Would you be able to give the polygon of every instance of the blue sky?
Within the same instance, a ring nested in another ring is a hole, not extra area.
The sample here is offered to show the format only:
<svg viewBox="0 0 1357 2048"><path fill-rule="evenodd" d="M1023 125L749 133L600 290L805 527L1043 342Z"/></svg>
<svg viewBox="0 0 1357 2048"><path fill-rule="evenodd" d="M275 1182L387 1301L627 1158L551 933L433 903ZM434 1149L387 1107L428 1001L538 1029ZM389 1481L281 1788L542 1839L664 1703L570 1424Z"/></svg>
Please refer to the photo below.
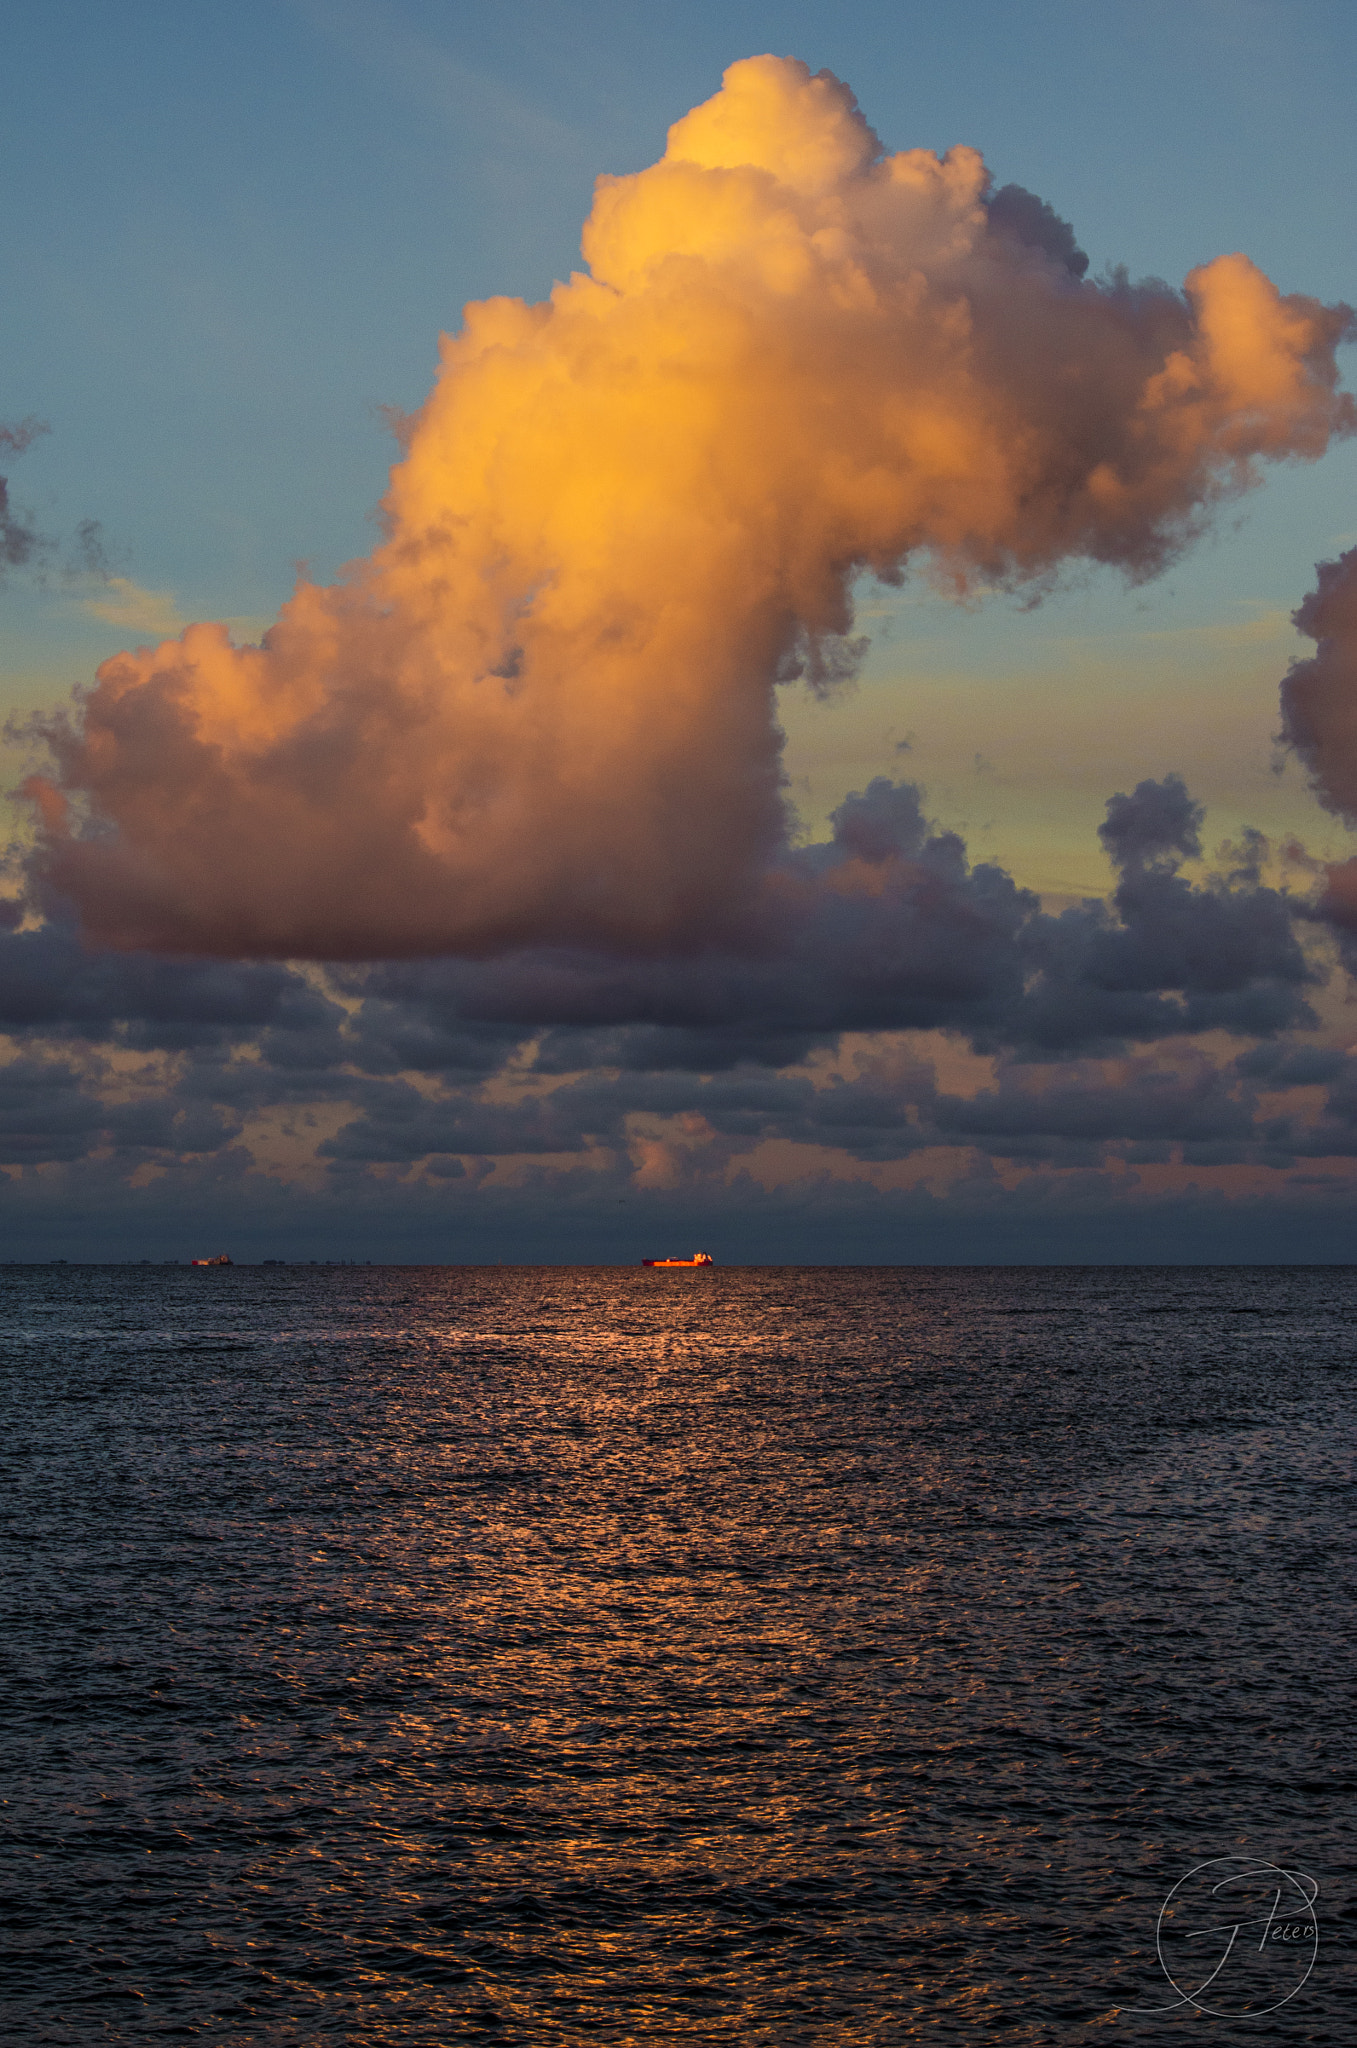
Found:
<svg viewBox="0 0 1357 2048"><path fill-rule="evenodd" d="M793 54L846 78L888 148L976 144L1000 182L1029 186L1072 222L1093 263L1178 282L1195 263L1241 248L1283 289L1357 302L1351 193L1357 189L1357 15L1349 5L1259 0L937 6L432 4L415 0L109 6L51 1L11 10L6 29L3 420L36 416L51 429L9 466L12 496L65 548L83 520L99 521L114 584L50 570L4 584L0 708L20 714L55 702L110 654L196 618L226 618L251 638L276 614L302 561L322 580L368 549L393 447L380 408L414 408L430 388L439 330L456 330L464 302L501 292L537 300L576 265L595 176L637 170L661 154L668 125L715 90L728 62L762 50ZM1008 598L962 611L916 590L866 602L876 643L858 687L830 706L788 697L789 777L809 831L877 773L918 778L937 818L1059 906L1109 880L1095 829L1111 791L1176 770L1209 806L1207 844L1251 822L1335 857L1351 851L1350 835L1313 801L1294 762L1275 773L1276 680L1300 645L1287 622L1320 560L1357 541L1357 443L1313 465L1281 467L1163 579L1130 590L1109 571L1073 579L1034 614ZM53 1183L27 1207L40 1250L59 1215L86 1214L76 1182ZM231 1228L238 1196L193 1153L202 1216ZM553 1196L523 1195L537 1255L551 1255ZM411 1242L442 1242L424 1182L409 1198ZM834 1189L802 1199L796 1231L810 1244ZM1348 1030L1336 981L1317 1033L1335 1044ZM711 1210L711 1188L672 1197L676 1222ZM568 1244L631 1249L572 1221ZM306 1175L282 1201L302 1216Z"/></svg>

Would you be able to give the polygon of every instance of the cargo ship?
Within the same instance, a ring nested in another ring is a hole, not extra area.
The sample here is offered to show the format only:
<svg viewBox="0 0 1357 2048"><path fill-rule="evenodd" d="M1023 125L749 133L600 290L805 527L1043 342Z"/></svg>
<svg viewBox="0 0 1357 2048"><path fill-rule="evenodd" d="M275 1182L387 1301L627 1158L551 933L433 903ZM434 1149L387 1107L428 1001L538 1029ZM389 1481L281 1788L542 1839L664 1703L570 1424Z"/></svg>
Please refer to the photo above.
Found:
<svg viewBox="0 0 1357 2048"><path fill-rule="evenodd" d="M687 1259L662 1258L644 1259L640 1262L643 1267L652 1268L682 1268L709 1267L715 1264L712 1256L705 1252L700 1252Z"/></svg>
<svg viewBox="0 0 1357 2048"><path fill-rule="evenodd" d="M190 1262L193 1267L229 1267L233 1266L233 1261L228 1253L223 1252L217 1255L210 1257L194 1259Z"/></svg>

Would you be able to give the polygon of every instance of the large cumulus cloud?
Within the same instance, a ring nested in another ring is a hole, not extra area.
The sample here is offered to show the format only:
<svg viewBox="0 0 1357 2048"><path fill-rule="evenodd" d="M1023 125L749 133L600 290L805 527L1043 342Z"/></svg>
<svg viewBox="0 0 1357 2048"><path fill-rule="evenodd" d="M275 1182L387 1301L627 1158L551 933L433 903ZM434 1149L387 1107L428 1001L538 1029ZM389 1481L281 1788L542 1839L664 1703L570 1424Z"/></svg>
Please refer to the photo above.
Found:
<svg viewBox="0 0 1357 2048"><path fill-rule="evenodd" d="M774 702L779 677L830 680L853 662L851 588L863 569L891 579L917 554L947 586L1042 584L1071 559L1152 574L1262 459L1317 456L1355 417L1336 387L1334 352L1351 316L1276 289L1241 255L1193 271L1182 289L1087 279L1071 232L1036 197L991 183L974 150L884 152L844 84L766 56L731 67L721 93L674 125L663 161L633 177L600 180L583 243L587 268L537 306L500 298L469 308L384 501L387 539L330 589L303 583L260 647L236 648L219 625L108 662L72 717L50 726L56 771L31 785L44 822L37 880L100 943L208 954L346 959L573 948L645 962L721 946L811 958L812 938L786 939L796 919L838 954L802 979L797 1028L831 1028L813 980L846 976L865 1019L885 969L856 974L853 933L881 923L872 855L828 856L824 870L789 856ZM930 1012L1011 1006L1003 935L1027 913L1002 880L953 874L942 845L918 859L909 915L896 905ZM932 943L924 880L973 922L974 960Z"/></svg>

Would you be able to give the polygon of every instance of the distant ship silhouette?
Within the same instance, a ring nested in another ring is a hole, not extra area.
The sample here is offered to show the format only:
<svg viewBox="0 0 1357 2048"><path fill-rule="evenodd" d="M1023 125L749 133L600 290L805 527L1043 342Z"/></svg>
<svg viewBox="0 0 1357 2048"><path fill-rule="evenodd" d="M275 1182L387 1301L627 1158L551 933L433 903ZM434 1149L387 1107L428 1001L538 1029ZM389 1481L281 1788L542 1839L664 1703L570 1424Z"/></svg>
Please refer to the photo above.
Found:
<svg viewBox="0 0 1357 2048"><path fill-rule="evenodd" d="M223 1252L211 1257L194 1259L190 1262L193 1267L229 1267L233 1265L233 1261L228 1253Z"/></svg>
<svg viewBox="0 0 1357 2048"><path fill-rule="evenodd" d="M664 1258L644 1259L640 1262L643 1267L653 1268L664 1267L680 1267L687 1268L712 1266L715 1262L709 1253L700 1252L687 1259Z"/></svg>

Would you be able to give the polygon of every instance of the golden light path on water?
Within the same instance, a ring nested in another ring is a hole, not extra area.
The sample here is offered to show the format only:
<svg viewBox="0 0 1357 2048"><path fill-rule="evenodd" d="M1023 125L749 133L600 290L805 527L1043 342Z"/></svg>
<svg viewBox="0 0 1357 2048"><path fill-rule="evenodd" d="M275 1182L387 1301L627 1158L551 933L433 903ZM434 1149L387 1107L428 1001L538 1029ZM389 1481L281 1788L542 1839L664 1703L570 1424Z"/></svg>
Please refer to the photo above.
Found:
<svg viewBox="0 0 1357 2048"><path fill-rule="evenodd" d="M1252 1851L1321 1871L1327 1897L1352 1875L1340 1777L1345 1738L1334 1601L1352 1545L1340 1490L1353 1439L1353 1277L1333 1270L330 1269L7 1269L0 1334L13 1383L1 1461L17 1544L2 1648L24 1733L7 1746L20 2018L51 2042L429 2040L806 2042L1070 2038L1124 2006L1155 2002L1154 1914L1170 1885L1204 1854ZM1322 1974L1283 2016L1290 2041L1330 2039L1338 1984ZM1155 2022L1167 2043L1189 2039L1183 2014Z"/></svg>

